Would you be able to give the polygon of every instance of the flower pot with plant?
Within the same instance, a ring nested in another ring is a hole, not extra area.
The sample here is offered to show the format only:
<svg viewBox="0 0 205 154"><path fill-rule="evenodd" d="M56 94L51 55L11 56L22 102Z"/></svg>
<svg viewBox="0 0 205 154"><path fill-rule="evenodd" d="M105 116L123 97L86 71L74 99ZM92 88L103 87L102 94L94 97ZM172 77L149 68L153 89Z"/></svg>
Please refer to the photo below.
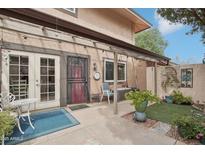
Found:
<svg viewBox="0 0 205 154"><path fill-rule="evenodd" d="M171 95L173 99L173 103L175 104L182 105L191 105L192 103L192 97L188 96L184 96L181 91L177 90L174 90Z"/></svg>
<svg viewBox="0 0 205 154"><path fill-rule="evenodd" d="M149 101L152 102L160 102L160 99L155 95L150 92L152 91L145 90L143 91L133 91L126 93L126 96L125 96L127 100L132 100L132 105L134 105L136 112L134 114L134 118L135 120L143 122L146 121L146 116L145 111L147 107Z"/></svg>

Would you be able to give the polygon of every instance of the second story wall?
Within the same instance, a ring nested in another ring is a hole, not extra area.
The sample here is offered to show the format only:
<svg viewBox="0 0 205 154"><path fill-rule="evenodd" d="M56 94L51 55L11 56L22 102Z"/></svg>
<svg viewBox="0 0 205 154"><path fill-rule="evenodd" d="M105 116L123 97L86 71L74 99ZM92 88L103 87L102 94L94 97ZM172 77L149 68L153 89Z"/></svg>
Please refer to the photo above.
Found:
<svg viewBox="0 0 205 154"><path fill-rule="evenodd" d="M47 9L35 9L37 10L57 17L77 24L102 33L113 37L127 42L133 44L134 44L134 24L132 21L116 12L114 9L87 9L81 8L77 9L77 13L76 16L72 16L69 12L64 9L49 9L45 8Z"/></svg>

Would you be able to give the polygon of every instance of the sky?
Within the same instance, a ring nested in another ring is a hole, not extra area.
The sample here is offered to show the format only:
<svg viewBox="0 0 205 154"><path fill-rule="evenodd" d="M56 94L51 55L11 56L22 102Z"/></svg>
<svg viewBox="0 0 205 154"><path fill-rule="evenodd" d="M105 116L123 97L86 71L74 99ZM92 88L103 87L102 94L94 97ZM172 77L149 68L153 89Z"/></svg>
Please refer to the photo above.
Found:
<svg viewBox="0 0 205 154"><path fill-rule="evenodd" d="M205 53L205 44L204 46L201 40L201 33L199 33L191 35L186 35L186 32L189 32L191 29L191 27L180 24L174 24L170 25L168 21L156 14L156 9L148 8L134 8L136 9L132 9L135 11L148 21L151 23L154 28L158 28L164 38L168 43L168 45L166 49L165 50L165 56L171 58L173 62L180 63L187 63L192 64L201 63Z"/></svg>

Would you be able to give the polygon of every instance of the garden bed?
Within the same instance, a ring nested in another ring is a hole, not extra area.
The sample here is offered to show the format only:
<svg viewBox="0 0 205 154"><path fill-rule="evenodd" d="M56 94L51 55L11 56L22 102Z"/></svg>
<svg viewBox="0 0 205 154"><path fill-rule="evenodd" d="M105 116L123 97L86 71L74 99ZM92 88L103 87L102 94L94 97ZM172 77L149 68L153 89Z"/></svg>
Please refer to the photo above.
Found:
<svg viewBox="0 0 205 154"><path fill-rule="evenodd" d="M177 140L177 141L181 141L182 142L189 145L201 145L201 143L196 139L185 139L180 136L178 132L175 128L171 127L171 129L167 132L166 136L168 136Z"/></svg>
<svg viewBox="0 0 205 154"><path fill-rule="evenodd" d="M143 126L149 128L156 124L157 122L157 120L148 119L144 122L139 122L133 119L134 112L130 112L130 113L123 115L122 117L137 124L138 125Z"/></svg>
<svg viewBox="0 0 205 154"><path fill-rule="evenodd" d="M147 117L148 117L146 121L144 122L138 122L133 119L133 116L134 112L132 112L122 116L124 118L132 122L133 122L139 126L154 130L159 132L158 130L162 131L165 135L175 139L178 141L180 141L186 144L197 145L201 143L198 140L194 139L185 139L181 137L180 136L177 130L172 127L171 126L172 121L175 116L190 116L193 114L193 110L195 113L199 113L201 112L195 109L190 105L183 105L169 104L163 103L161 104L154 104L148 107L146 111ZM167 130L167 128L160 128L156 126L165 127L167 125L169 126Z"/></svg>

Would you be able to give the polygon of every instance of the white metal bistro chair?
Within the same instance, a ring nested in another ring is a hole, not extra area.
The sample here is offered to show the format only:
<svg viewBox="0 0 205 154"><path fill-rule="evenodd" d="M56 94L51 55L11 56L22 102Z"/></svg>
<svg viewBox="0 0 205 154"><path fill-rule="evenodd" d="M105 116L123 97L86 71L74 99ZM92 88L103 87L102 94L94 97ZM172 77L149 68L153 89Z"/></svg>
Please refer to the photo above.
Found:
<svg viewBox="0 0 205 154"><path fill-rule="evenodd" d="M106 96L108 100L109 105L110 103L110 97L113 96L113 92L110 90L109 85L108 83L103 83L101 87L102 93L100 101L102 102L104 96Z"/></svg>

